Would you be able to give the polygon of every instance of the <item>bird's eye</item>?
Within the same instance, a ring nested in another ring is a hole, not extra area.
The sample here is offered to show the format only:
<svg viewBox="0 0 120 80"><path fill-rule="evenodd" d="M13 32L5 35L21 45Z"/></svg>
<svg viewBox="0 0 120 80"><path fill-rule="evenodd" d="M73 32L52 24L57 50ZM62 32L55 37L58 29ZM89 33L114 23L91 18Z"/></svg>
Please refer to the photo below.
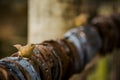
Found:
<svg viewBox="0 0 120 80"><path fill-rule="evenodd" d="M34 46L34 44L31 44L31 46Z"/></svg>
<svg viewBox="0 0 120 80"><path fill-rule="evenodd" d="M32 49L33 48L36 46L33 44L30 45Z"/></svg>

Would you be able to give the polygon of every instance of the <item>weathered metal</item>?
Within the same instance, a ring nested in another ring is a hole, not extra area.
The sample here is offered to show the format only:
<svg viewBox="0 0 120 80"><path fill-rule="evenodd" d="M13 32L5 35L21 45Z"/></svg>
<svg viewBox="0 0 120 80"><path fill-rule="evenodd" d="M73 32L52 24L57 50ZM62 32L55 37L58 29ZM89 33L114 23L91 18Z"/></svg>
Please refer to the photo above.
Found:
<svg viewBox="0 0 120 80"><path fill-rule="evenodd" d="M93 58L96 53L96 52L100 51L105 53L110 51L116 48L119 48L119 44L118 43L120 39L119 35L120 27L119 29L120 23L120 14L113 14L113 15L106 17L98 17L94 19L93 20L90 25L84 25L84 26L73 29L67 32L63 38L64 39L45 41L39 44L35 44L35 48L33 49L33 53L34 52L32 56L28 58L22 57L18 57L18 52L13 54L12 56L4 58L0 60L0 80L66 80L72 75L76 73L78 73L82 71L87 63Z"/></svg>

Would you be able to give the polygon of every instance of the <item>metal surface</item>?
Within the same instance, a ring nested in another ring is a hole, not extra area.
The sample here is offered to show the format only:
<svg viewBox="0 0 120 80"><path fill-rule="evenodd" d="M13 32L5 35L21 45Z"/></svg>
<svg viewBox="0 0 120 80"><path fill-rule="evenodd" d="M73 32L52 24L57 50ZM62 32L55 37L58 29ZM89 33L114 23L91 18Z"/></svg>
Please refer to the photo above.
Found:
<svg viewBox="0 0 120 80"><path fill-rule="evenodd" d="M68 80L70 76L76 73L78 73L82 71L87 63L91 60L98 51L103 52L106 54L106 52L109 52L120 47L119 42L120 38L119 35L120 27L119 29L120 23L120 14L113 14L113 15L105 17L98 17L92 20L91 25L89 25L81 26L81 27L73 29L67 32L63 38L64 39L45 41L39 44L34 44L36 45L32 52L34 52L32 56L28 58L22 57L18 57L18 53L13 54L11 57L7 57L3 59L0 60L0 76L1 74L2 75L4 80L11 80L9 79L16 80ZM106 20L109 19L111 20ZM1 76L0 77L1 80Z"/></svg>

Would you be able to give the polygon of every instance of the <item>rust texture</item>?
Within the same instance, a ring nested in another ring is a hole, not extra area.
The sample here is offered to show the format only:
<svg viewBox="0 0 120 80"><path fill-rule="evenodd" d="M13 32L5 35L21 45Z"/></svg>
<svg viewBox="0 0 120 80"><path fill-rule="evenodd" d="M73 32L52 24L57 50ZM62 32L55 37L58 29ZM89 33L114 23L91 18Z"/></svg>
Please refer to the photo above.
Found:
<svg viewBox="0 0 120 80"><path fill-rule="evenodd" d="M84 68L87 63L93 58L96 53L96 52L100 51L104 53L109 52L120 47L118 43L120 39L119 35L120 27L119 29L120 23L120 14L116 13L118 14L111 14L113 15L102 17L104 16L97 17L93 19L90 25L86 25L76 28L69 30L62 39L55 40L51 40L45 41L39 44L35 44L35 48L33 50L33 55L30 57L29 58L21 57L18 56L18 52L15 53L9 57L6 57L0 60L0 80L68 80L70 76L76 73L80 73Z"/></svg>
<svg viewBox="0 0 120 80"><path fill-rule="evenodd" d="M107 16L99 16L95 18L91 21L91 23L94 27L99 33L102 40L102 46L100 51L104 54L105 53L110 52L114 49L120 48L120 42L119 44L120 39L120 35L119 37L120 31L120 13L114 13L114 14Z"/></svg>

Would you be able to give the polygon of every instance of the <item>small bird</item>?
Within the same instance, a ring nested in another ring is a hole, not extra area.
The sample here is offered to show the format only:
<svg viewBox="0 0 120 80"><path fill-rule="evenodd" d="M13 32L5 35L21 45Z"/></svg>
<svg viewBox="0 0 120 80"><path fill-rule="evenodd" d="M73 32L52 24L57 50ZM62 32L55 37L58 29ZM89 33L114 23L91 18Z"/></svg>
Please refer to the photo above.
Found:
<svg viewBox="0 0 120 80"><path fill-rule="evenodd" d="M34 52L33 51L35 47L35 44L28 44L24 46L20 45L21 44L12 45L14 46L14 47L18 49L18 56L21 57L30 58L33 54Z"/></svg>

